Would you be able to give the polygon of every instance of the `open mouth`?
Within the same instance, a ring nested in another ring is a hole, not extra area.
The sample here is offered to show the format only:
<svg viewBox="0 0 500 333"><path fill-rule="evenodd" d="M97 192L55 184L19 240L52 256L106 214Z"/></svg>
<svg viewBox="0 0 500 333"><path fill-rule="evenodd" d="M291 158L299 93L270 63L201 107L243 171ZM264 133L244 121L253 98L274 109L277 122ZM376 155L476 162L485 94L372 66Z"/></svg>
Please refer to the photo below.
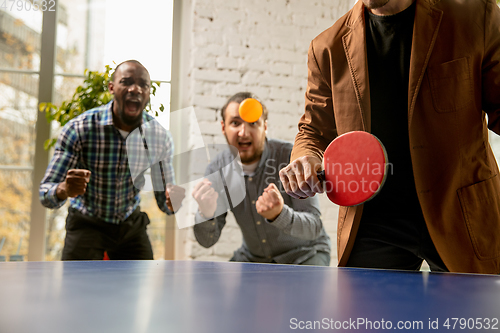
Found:
<svg viewBox="0 0 500 333"><path fill-rule="evenodd" d="M246 149L251 147L252 143L250 142L238 142L238 146L243 149Z"/></svg>
<svg viewBox="0 0 500 333"><path fill-rule="evenodd" d="M139 101L135 100L127 100L125 103L126 108L131 111L134 112L140 111L139 110L141 106L141 104Z"/></svg>

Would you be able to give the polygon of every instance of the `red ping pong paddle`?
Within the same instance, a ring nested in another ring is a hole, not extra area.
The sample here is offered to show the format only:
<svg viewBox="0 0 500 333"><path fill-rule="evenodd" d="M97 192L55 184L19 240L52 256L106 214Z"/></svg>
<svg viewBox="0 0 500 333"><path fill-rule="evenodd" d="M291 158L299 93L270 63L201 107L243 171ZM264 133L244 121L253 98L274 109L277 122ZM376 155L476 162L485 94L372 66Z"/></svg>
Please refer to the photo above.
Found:
<svg viewBox="0 0 500 333"><path fill-rule="evenodd" d="M325 183L325 191L329 199L334 203L343 206L354 206L359 205L371 199L379 193L385 181L388 167L388 160L385 148L381 142L372 134L362 131L352 131L339 136L331 142L325 151L323 160L324 170L318 173L318 179Z"/></svg>

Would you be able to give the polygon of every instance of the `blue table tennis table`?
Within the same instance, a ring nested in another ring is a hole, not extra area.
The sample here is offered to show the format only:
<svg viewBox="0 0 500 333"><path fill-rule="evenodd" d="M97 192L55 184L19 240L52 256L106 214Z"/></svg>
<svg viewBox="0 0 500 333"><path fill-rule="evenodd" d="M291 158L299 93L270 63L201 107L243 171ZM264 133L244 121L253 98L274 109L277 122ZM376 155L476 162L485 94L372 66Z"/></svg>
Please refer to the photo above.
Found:
<svg viewBox="0 0 500 333"><path fill-rule="evenodd" d="M158 332L189 333L208 332L227 333L322 332L449 332L500 332L500 276L418 272L263 264L184 261L86 261L80 262L38 262L0 263L0 333L74 333L125 332L142 333Z"/></svg>

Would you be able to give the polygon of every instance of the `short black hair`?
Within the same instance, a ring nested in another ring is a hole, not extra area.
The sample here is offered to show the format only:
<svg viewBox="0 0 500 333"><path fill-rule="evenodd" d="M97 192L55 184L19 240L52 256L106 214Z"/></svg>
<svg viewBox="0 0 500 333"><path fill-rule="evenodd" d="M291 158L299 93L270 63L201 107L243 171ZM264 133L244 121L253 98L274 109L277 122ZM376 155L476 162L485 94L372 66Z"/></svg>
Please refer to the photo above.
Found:
<svg viewBox="0 0 500 333"><path fill-rule="evenodd" d="M127 60L122 62L116 66L116 67L111 75L110 81L111 80L113 83L114 79L114 75L117 71L119 67L123 64L128 63L134 63L138 65L139 65L145 69L148 73L149 75L149 72L145 67L143 64L138 61L133 59L129 60Z"/></svg>
<svg viewBox="0 0 500 333"><path fill-rule="evenodd" d="M266 119L267 121L268 111L266 107L258 97L254 94L250 92L238 92L228 99L224 106L223 106L221 110L221 114L223 122L225 122L225 112L229 104L234 102L239 104L245 100L246 99L251 98L255 99L261 103L263 109L262 118L265 122Z"/></svg>

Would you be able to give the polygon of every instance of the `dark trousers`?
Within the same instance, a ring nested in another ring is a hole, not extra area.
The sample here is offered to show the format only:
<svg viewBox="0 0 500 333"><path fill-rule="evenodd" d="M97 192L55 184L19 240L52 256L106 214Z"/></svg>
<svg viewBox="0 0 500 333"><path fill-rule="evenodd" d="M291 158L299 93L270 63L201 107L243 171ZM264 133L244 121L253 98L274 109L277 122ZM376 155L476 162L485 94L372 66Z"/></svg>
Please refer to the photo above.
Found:
<svg viewBox="0 0 500 333"><path fill-rule="evenodd" d="M103 260L105 250L111 260L126 260L153 259L153 253L150 241L146 231L147 226L150 222L146 213L141 212L139 208L123 222L119 224L113 224L105 222L97 218L90 217L83 214L73 208L69 208L66 223L66 236L62 256L62 260Z"/></svg>
<svg viewBox="0 0 500 333"><path fill-rule="evenodd" d="M346 265L348 267L380 268L406 270L419 270L424 260L428 263L431 270L434 271L446 272L448 270L439 255L430 237L422 215L417 214L412 218L400 218L396 217L388 218L378 218L374 216L367 216L363 215L353 248Z"/></svg>

